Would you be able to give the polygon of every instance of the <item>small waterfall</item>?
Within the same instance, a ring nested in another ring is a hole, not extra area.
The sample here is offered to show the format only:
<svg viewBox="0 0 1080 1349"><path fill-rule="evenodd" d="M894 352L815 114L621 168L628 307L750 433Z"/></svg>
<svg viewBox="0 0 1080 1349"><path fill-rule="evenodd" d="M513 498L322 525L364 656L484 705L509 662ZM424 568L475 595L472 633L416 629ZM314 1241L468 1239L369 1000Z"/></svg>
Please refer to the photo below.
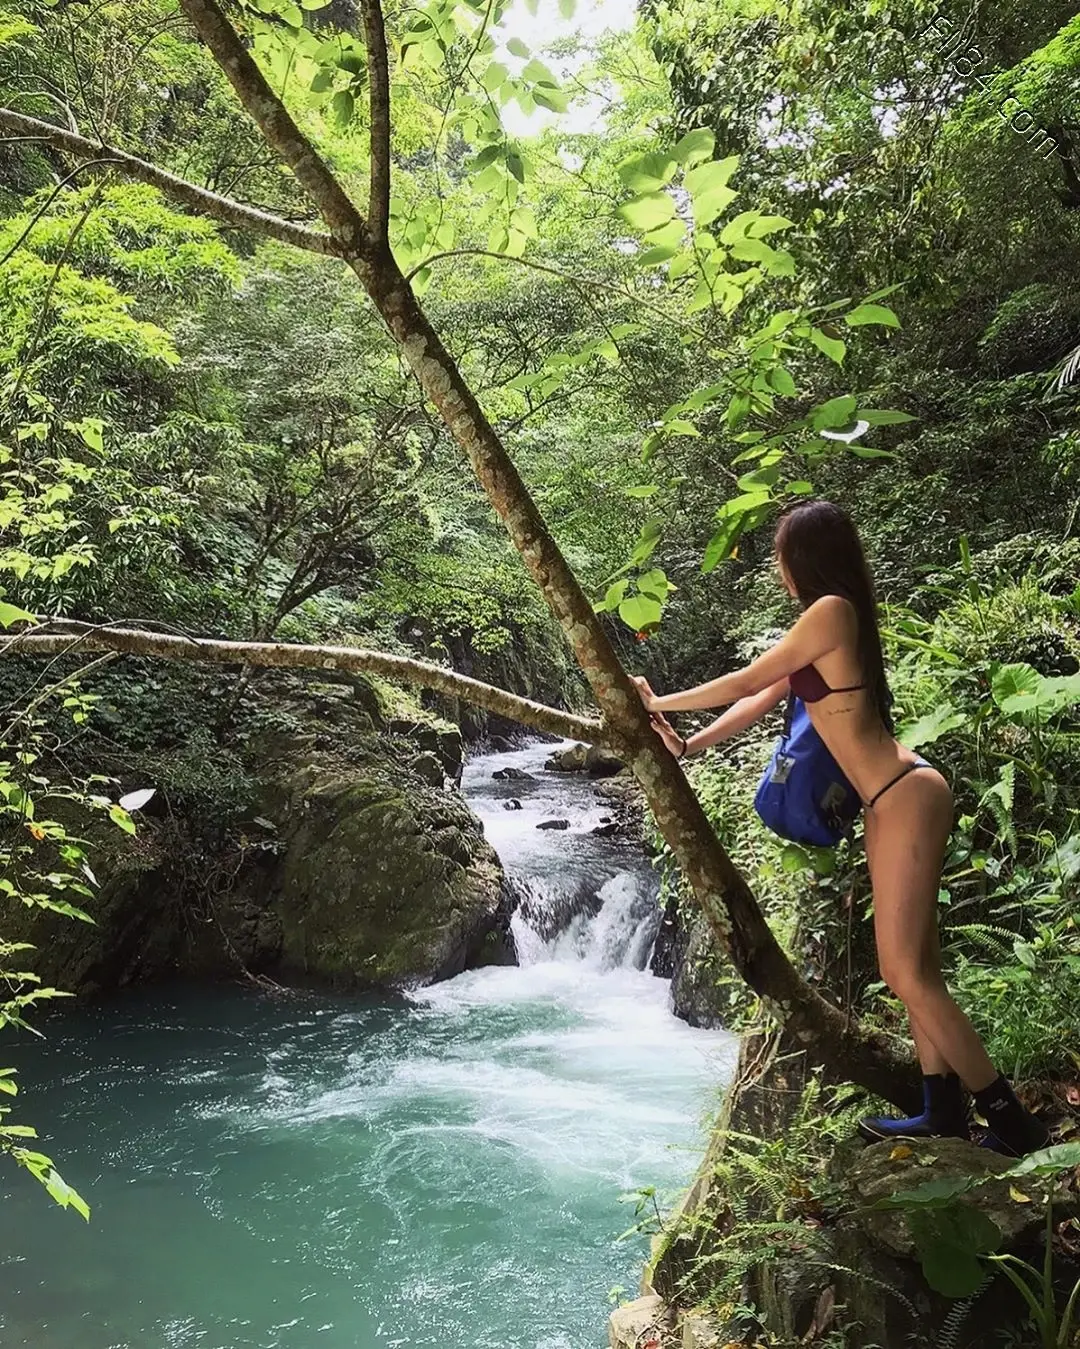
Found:
<svg viewBox="0 0 1080 1349"><path fill-rule="evenodd" d="M620 968L642 970L647 967L660 922L655 879L647 874L621 872L603 882L590 902L568 905L566 892L557 890L547 895L534 882L512 918L511 928L520 965L532 965L545 960L580 961L602 971Z"/></svg>
<svg viewBox="0 0 1080 1349"><path fill-rule="evenodd" d="M592 782L579 774L549 773L543 765L554 746L534 742L512 753L479 757L467 763L462 788L501 857L519 900L511 925L519 964L531 967L545 962L580 963L595 971L646 970L661 920L658 902L658 880L639 846L628 838L593 833L606 819L604 802ZM496 779L495 770L512 767L517 776ZM552 821L562 821L562 828L543 828Z"/></svg>

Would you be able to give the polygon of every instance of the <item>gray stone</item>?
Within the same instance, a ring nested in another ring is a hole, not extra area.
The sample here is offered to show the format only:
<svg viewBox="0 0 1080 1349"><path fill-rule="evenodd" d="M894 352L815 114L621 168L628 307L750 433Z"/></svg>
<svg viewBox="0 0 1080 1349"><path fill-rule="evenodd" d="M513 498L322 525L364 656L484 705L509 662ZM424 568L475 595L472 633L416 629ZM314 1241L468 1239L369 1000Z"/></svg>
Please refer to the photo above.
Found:
<svg viewBox="0 0 1080 1349"><path fill-rule="evenodd" d="M556 751L544 763L545 770L557 772L573 772L580 771L584 768L588 749L584 744L575 744L565 749Z"/></svg>
<svg viewBox="0 0 1080 1349"><path fill-rule="evenodd" d="M512 780L535 781L534 775L533 775L522 769L512 766L507 766L493 772L492 778L499 781L508 780Z"/></svg>
<svg viewBox="0 0 1080 1349"><path fill-rule="evenodd" d="M609 1319L609 1349L643 1349L653 1339L656 1346L660 1345L662 1338L671 1329L672 1316L658 1295L648 1295L616 1308ZM655 1330L655 1337L649 1334Z"/></svg>
<svg viewBox="0 0 1080 1349"><path fill-rule="evenodd" d="M550 819L537 824L537 828L543 830L551 830L564 831L569 828L569 821L565 819Z"/></svg>
<svg viewBox="0 0 1080 1349"><path fill-rule="evenodd" d="M409 765L410 770L430 786L437 787L443 787L445 777L443 765L433 754L425 752L415 757Z"/></svg>

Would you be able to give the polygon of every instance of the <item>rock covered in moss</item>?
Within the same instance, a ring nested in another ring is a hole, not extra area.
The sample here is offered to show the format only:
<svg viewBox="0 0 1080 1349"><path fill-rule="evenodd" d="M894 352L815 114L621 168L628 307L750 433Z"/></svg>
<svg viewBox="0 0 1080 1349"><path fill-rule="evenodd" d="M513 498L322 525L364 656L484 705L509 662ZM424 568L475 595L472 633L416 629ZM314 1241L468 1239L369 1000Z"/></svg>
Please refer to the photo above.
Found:
<svg viewBox="0 0 1080 1349"><path fill-rule="evenodd" d="M281 969L345 987L380 987L429 982L459 973L489 948L488 936L507 928L511 900L501 867L476 818L458 796L381 777L361 778L312 765L295 775L283 788L282 807L284 850L277 879L275 905L282 926Z"/></svg>

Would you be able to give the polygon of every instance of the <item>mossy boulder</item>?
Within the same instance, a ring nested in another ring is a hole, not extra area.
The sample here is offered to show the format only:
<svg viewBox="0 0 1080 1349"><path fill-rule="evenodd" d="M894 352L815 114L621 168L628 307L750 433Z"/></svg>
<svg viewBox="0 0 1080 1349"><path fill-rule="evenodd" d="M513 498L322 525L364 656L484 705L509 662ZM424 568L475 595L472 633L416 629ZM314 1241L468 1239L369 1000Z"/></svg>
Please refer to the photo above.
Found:
<svg viewBox="0 0 1080 1349"><path fill-rule="evenodd" d="M277 876L275 904L282 930L281 970L348 987L391 986L449 978L480 958L491 960L491 935L506 930L511 899L497 856L483 837L480 824L459 797L410 782L407 786L381 777L362 778L311 765L284 784L281 801L284 850Z"/></svg>

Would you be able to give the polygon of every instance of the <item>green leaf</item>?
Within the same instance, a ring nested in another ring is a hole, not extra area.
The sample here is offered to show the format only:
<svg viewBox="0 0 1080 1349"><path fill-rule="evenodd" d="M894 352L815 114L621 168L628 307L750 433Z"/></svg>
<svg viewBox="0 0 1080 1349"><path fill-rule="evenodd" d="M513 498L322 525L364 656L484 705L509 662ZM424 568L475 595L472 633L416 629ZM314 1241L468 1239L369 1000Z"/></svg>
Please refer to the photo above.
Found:
<svg viewBox="0 0 1080 1349"><path fill-rule="evenodd" d="M1074 1141L1045 1148L1030 1154L1017 1162L1003 1174L1007 1176L1023 1176L1027 1175L1050 1176L1067 1169L1080 1166L1080 1141Z"/></svg>
<svg viewBox="0 0 1080 1349"><path fill-rule="evenodd" d="M559 82L549 67L537 58L532 58L521 71L521 78L535 84L542 84L554 89L559 87Z"/></svg>
<svg viewBox="0 0 1080 1349"><path fill-rule="evenodd" d="M623 600L618 607L619 616L631 628L637 632L659 624L662 614L662 606L655 598L640 594L635 594Z"/></svg>
<svg viewBox="0 0 1080 1349"><path fill-rule="evenodd" d="M693 199L693 213L695 224L700 227L706 226L719 216L736 197L737 192L729 188L721 188L702 196L698 196Z"/></svg>
<svg viewBox="0 0 1080 1349"><path fill-rule="evenodd" d="M532 92L532 98L536 104L558 114L563 114L568 110L569 102L567 95L563 90L551 88L544 86L536 86Z"/></svg>
<svg viewBox="0 0 1080 1349"><path fill-rule="evenodd" d="M711 131L701 128L686 133L675 145L673 152L680 165L689 166L712 157L715 146L715 137Z"/></svg>
<svg viewBox="0 0 1080 1349"><path fill-rule="evenodd" d="M992 697L999 707L1007 713L1020 710L1026 710L1035 705L1041 682L1041 675L1027 663L1013 663L1000 666L993 672L991 683Z"/></svg>
<svg viewBox="0 0 1080 1349"><path fill-rule="evenodd" d="M657 246L647 250L636 259L638 265L644 267L658 266L674 257L678 251L678 247L670 246Z"/></svg>
<svg viewBox="0 0 1080 1349"><path fill-rule="evenodd" d="M811 329L810 340L812 344L840 366L843 362L846 351L845 343L841 340L830 336L817 327Z"/></svg>
<svg viewBox="0 0 1080 1349"><path fill-rule="evenodd" d="M648 484L646 485L634 486L628 487L623 489L626 496L637 499L644 499L656 494L660 489L658 485L654 484Z"/></svg>
<svg viewBox="0 0 1080 1349"><path fill-rule="evenodd" d="M844 427L851 423L857 404L856 398L852 395L844 395L832 399L815 409L810 416L812 424L816 430Z"/></svg>
<svg viewBox="0 0 1080 1349"><path fill-rule="evenodd" d="M576 0L559 0L558 6L560 17L566 20L570 20L574 16L576 5Z"/></svg>
<svg viewBox="0 0 1080 1349"><path fill-rule="evenodd" d="M518 152L511 150L506 154L506 162L507 168L510 173L519 183L524 184L525 180L525 166L522 157Z"/></svg>
<svg viewBox="0 0 1080 1349"><path fill-rule="evenodd" d="M739 162L737 155L722 160L708 162L686 172L684 178L684 185L693 198L707 197L726 187Z"/></svg>
<svg viewBox="0 0 1080 1349"><path fill-rule="evenodd" d="M780 215L762 215L750 223L746 232L750 237L763 238L769 234L794 227L794 222Z"/></svg>
<svg viewBox="0 0 1080 1349"><path fill-rule="evenodd" d="M812 860L809 854L800 846L793 844L789 844L781 851L780 860L782 869L786 872L794 874L812 867Z"/></svg>
<svg viewBox="0 0 1080 1349"><path fill-rule="evenodd" d="M967 1203L955 1203L945 1208L916 1209L906 1216L920 1257L923 1272L931 1287L945 1296L957 1298L970 1296L980 1288L985 1278L985 1270L977 1255L994 1251L1001 1245L1002 1233L995 1223L979 1209Z"/></svg>
<svg viewBox="0 0 1080 1349"><path fill-rule="evenodd" d="M675 214L675 205L673 199L666 192L652 191L638 196L618 207L618 214L635 229L644 232L657 228L672 219Z"/></svg>
<svg viewBox="0 0 1080 1349"><path fill-rule="evenodd" d="M845 317L848 326L879 325L895 327L900 327L899 320L893 311L887 307L875 304L864 304L849 312Z"/></svg>
<svg viewBox="0 0 1080 1349"><path fill-rule="evenodd" d="M414 293L418 298L423 296L429 288L433 273L430 267L425 266L419 269L413 276L411 282L411 286Z"/></svg>
<svg viewBox="0 0 1080 1349"><path fill-rule="evenodd" d="M946 734L964 725L966 719L964 715L947 703L934 709L920 718L901 727L898 736L901 744L912 750L934 743Z"/></svg>
<svg viewBox="0 0 1080 1349"><path fill-rule="evenodd" d="M807 480L797 480L787 483L786 488L787 492L794 495L808 495L813 493L814 489L813 484Z"/></svg>
<svg viewBox="0 0 1080 1349"><path fill-rule="evenodd" d="M788 370L782 366L778 366L770 371L767 378L771 388L783 397L795 397L797 393L797 387L793 378Z"/></svg>
<svg viewBox="0 0 1080 1349"><path fill-rule="evenodd" d="M534 213L529 207L519 207L512 211L510 221L513 228L530 239L537 239L539 235L538 227Z"/></svg>
<svg viewBox="0 0 1080 1349"><path fill-rule="evenodd" d="M622 578L611 585L606 592L604 599L597 608L601 611L611 611L617 609L624 597L630 583L628 578Z"/></svg>
<svg viewBox="0 0 1080 1349"><path fill-rule="evenodd" d="M657 153L646 153L629 157L618 166L617 172L620 179L628 188L638 193L655 191L666 185L672 178L677 167L675 159L668 155Z"/></svg>
<svg viewBox="0 0 1080 1349"><path fill-rule="evenodd" d="M100 417L84 417L79 424L79 434L82 438L84 443L100 454L104 448L103 434L105 429L105 424Z"/></svg>
<svg viewBox="0 0 1080 1349"><path fill-rule="evenodd" d="M36 616L22 608L0 600L0 625L7 629L17 622L36 622Z"/></svg>
<svg viewBox="0 0 1080 1349"><path fill-rule="evenodd" d="M872 426L901 424L918 420L913 415L898 411L871 409L858 409L854 415L856 420L865 420Z"/></svg>
<svg viewBox="0 0 1080 1349"><path fill-rule="evenodd" d="M669 580L662 569L655 568L637 577L637 583L638 591L653 598L662 603L667 599L669 593L676 588Z"/></svg>
<svg viewBox="0 0 1080 1349"><path fill-rule="evenodd" d="M128 812L118 805L111 805L108 812L110 817L115 824L124 831L133 835L136 833L136 827Z"/></svg>
<svg viewBox="0 0 1080 1349"><path fill-rule="evenodd" d="M311 91L315 93L322 93L328 91L333 85L336 73L334 69L324 67L317 72L311 82L310 87Z"/></svg>
<svg viewBox="0 0 1080 1349"><path fill-rule="evenodd" d="M343 128L347 127L353 118L354 110L354 99L352 93L347 90L339 90L333 97L331 101L331 109L339 126Z"/></svg>
<svg viewBox="0 0 1080 1349"><path fill-rule="evenodd" d="M848 452L860 458L867 459L893 458L897 457L895 453L891 451L886 451L870 447L857 445L852 444L848 446Z"/></svg>
<svg viewBox="0 0 1080 1349"><path fill-rule="evenodd" d="M518 57L527 59L530 55L530 49L520 38L515 37L510 39L507 45L507 50L512 54Z"/></svg>
<svg viewBox="0 0 1080 1349"><path fill-rule="evenodd" d="M487 92L494 93L504 84L509 76L509 72L506 66L496 61L491 61L480 77L480 83Z"/></svg>

